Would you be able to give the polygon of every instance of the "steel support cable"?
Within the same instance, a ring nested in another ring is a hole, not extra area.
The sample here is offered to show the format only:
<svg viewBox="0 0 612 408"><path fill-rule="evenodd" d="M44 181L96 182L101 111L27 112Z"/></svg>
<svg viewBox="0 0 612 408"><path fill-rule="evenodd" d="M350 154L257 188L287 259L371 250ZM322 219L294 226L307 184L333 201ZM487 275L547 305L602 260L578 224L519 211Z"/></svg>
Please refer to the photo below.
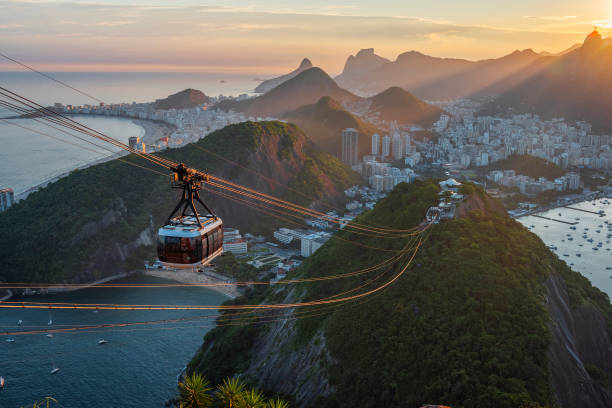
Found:
<svg viewBox="0 0 612 408"><path fill-rule="evenodd" d="M14 123L5 119L0 119L2 121L10 125L21 128L40 135L45 136L58 141L98 154L103 154L102 152L94 150L78 144L54 136L31 128ZM114 158L119 161L135 167L143 169L164 177L170 177L170 175L166 174L150 168L137 164L121 158Z"/></svg>
<svg viewBox="0 0 612 408"><path fill-rule="evenodd" d="M93 136L145 158L155 163L169 168L177 163L152 155L148 155L132 149L118 141L62 115L54 111L44 107L22 96L0 87L0 89L15 96L14 97L4 94L13 100L25 104L29 107L38 111L42 110L51 115L58 116L65 126L69 127L83 133ZM303 207L294 204L263 193L260 193L247 187L241 186L218 177L207 174L199 171L197 172L205 177L211 177L219 181L248 191L286 204L294 209L301 208L303 213L305 210L310 216L327 219L333 222L341 222L325 214ZM384 230L377 228L374 229L361 227L356 224L349 224L351 228L364 230L382 234ZM20 99L27 101L23 103ZM46 119L47 115L42 118Z"/></svg>
<svg viewBox="0 0 612 408"><path fill-rule="evenodd" d="M0 284L0 289L72 289L103 288L140 288L151 289L164 288L187 287L212 287L235 286L270 285L270 281L243 281L245 282L224 283L187 283L165 284L99 284L95 285L87 284L59 284L19 282L15 283L4 283ZM398 261L401 257L412 249L417 239L413 237L407 245L408 248L400 251L395 255L375 265L346 273L319 277L295 279L288 279L275 282L274 285L278 284L281 285L325 281L358 276L383 268Z"/></svg>
<svg viewBox="0 0 612 408"><path fill-rule="evenodd" d="M363 293L355 295L334 299L292 303L283 304L247 305L221 305L217 306L205 305L142 305L110 304L55 302L4 302L0 303L0 308L45 309L64 309L113 310L257 310L276 309L304 307L327 304L339 303L368 296L381 290L389 286L402 276L414 259L423 241L421 236L409 260L400 271L392 278L382 285Z"/></svg>
<svg viewBox="0 0 612 408"><path fill-rule="evenodd" d="M266 207L261 204L249 202L248 200L232 196L228 194L208 188L206 188L206 191L230 200L242 203L256 210L287 222L293 223L295 225L304 226L286 217L293 217L302 220L302 217L292 214L287 214L278 209ZM343 238L335 234L330 238L347 242L353 245L376 250L388 252L402 252L403 250L388 249L372 246L355 241ZM418 236L431 226L431 222L424 227L418 232L409 236L411 237ZM366 235L355 231L349 231L350 234L357 234ZM408 237L400 237L404 239ZM279 214L274 214L275 212Z"/></svg>
<svg viewBox="0 0 612 408"><path fill-rule="evenodd" d="M339 218L330 216L326 214L304 207L289 202L278 198L249 188L229 181L208 173L209 180L207 184L230 190L236 192L236 190L245 190L239 194L247 195L252 198L295 211L315 218L324 219L339 224L343 224ZM414 231L414 228L406 230L385 230L362 226L361 224L351 222L347 224L345 228L350 228L368 232L380 235L391 235L394 237L400 237L408 235ZM211 184L214 182L219 182L216 184ZM210 180L214 180L212 183Z"/></svg>
<svg viewBox="0 0 612 408"><path fill-rule="evenodd" d="M259 197L257 195L242 191L238 188L230 187L219 184L213 181L207 181L207 185L219 188L256 200L263 202L308 216L313 216L312 214L303 210L275 202L274 201ZM402 238L415 235L419 233L416 229L412 229L412 232L403 234L393 233L373 232L375 231L363 232L369 230L355 226L351 223L347 223L344 227L345 230L358 229L357 231L350 231L354 233L366 236L382 238ZM323 216L318 218L324 218ZM338 224L342 224L339 221Z"/></svg>
<svg viewBox="0 0 612 408"><path fill-rule="evenodd" d="M66 126L104 141L151 161L163 167L169 168L174 162L160 158L154 155L142 153L135 149L133 149L121 142L83 124L36 103L31 100L0 86L0 95L7 97L12 100L28 107L34 110L31 114L39 113L44 121L49 117L52 117L58 121L62 122Z"/></svg>
<svg viewBox="0 0 612 408"><path fill-rule="evenodd" d="M99 102L103 103L103 101L91 95L72 86L49 75L37 70L34 68L28 65L6 55L7 54L0 53L0 57L1 56L27 69L44 77L48 79L56 82L77 92L81 94ZM200 147L194 144L198 149ZM173 165L177 165L174 162ZM405 230L401 232L406 232ZM202 150L206 149L201 148ZM387 227L381 227L386 228Z"/></svg>
<svg viewBox="0 0 612 408"><path fill-rule="evenodd" d="M51 76L43 73L26 64L0 53L1 56L47 78L76 91L99 102L104 102L99 99L94 97ZM43 109L53 114L55 114L80 125L109 139L108 142L113 143L112 141L119 142L93 129L87 127L77 122L58 114L57 112L50 110L24 97L10 91L1 87L0 88L18 97L38 106L38 110ZM170 166L176 166L177 163L152 155L147 155L165 163ZM373 227L382 230L398 231L385 227ZM136 151L132 152L136 154L140 153ZM328 218L330 218L326 215L320 215ZM123 145L123 149L127 146ZM406 230L399 232L407 232ZM358 225L358 222L353 224Z"/></svg>
<svg viewBox="0 0 612 408"><path fill-rule="evenodd" d="M113 150L108 147L103 145L99 145L90 140L80 136L70 133L66 130L52 125L48 123L47 124L45 120L41 120L36 117L28 118L27 119L43 125L47 126L92 145L98 147L107 151L111 153L117 153L120 151ZM31 113L30 110L19 106L12 103L0 100L0 106L4 106L12 110L13 112L24 115ZM65 127L64 125L50 118L46 121L48 121L59 124L60 126ZM9 123L15 123L10 122L6 119L1 119Z"/></svg>
<svg viewBox="0 0 612 408"><path fill-rule="evenodd" d="M32 67L15 59L10 57L5 54L0 52L0 56L1 56L23 67L44 77L48 79L56 82L75 91L100 103L104 103L105 102L68 84L51 76L39 71Z"/></svg>
<svg viewBox="0 0 612 408"><path fill-rule="evenodd" d="M260 311L249 310L238 312L186 317L173 319L167 319L135 322L107 323L95 325L71 325L68 327L49 329L48 326L36 326L39 327L48 327L44 330L31 330L7 331L0 333L0 335L11 336L22 335L45 334L64 334L90 332L96 332L107 329L134 326L180 323L191 321L216 318L215 324L210 327L228 325L222 323L229 321L233 323L236 321L251 321L255 318L254 324L262 323L262 319L254 314ZM323 308L327 312L331 309L337 309L351 302L319 306L301 311L291 312L300 318L305 317L312 317L316 311L318 316L328 313L318 313ZM356 291L365 287L379 279L384 273L384 272L357 287L323 299L330 299ZM271 311L279 316L285 315L288 311L285 309ZM163 328L161 329L193 328L198 326L192 325L179 327ZM276 319L277 315L268 315L263 318L268 319L272 317ZM292 319L285 317L274 321L290 320ZM352 301L360 304L368 300L368 298L360 300L362 302ZM157 330L152 328L144 330ZM23 327L34 327L32 326L20 326ZM271 321L264 321L267 323L273 322ZM247 316L245 317L236 317L236 316Z"/></svg>
<svg viewBox="0 0 612 408"><path fill-rule="evenodd" d="M231 160L219 154L200 146L196 142L191 145L197 149L198 149L216 157L226 162L244 169L251 172L259 177L277 185L286 187L278 181L270 177L268 177L257 171L253 169ZM287 186L287 189L302 196L303 197L315 200L320 199L316 197L310 196L300 191ZM370 223L354 223L360 225L367 227L384 228L391 228L389 227L383 226ZM329 206L335 209L341 211L345 211L340 208L335 206L331 203L326 201ZM264 150L262 150L262 153L269 157L268 153Z"/></svg>

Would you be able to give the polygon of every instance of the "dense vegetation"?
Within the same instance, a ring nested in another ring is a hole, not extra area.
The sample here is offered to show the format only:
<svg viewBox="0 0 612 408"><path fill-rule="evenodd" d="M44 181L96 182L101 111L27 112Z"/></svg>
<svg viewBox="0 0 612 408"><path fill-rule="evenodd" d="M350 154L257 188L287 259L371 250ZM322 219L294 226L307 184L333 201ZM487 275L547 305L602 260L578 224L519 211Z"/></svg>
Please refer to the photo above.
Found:
<svg viewBox="0 0 612 408"><path fill-rule="evenodd" d="M612 310L608 297L551 253L539 238L503 213L499 204L487 199L479 210L435 226L411 266L397 282L380 294L346 306L333 308L328 315L297 320L297 333L280 349L274 348L274 353L307 353L300 350L322 333L332 360L312 361L312 375L326 376L335 391L317 402L316 407L411 407L429 403L439 403L459 407L546 407L556 405L550 380L548 353L550 335L543 282L554 272L565 281L572 307L588 304L600 311L612 323ZM263 315L251 314L247 325L218 327L206 335L203 347L190 364L189 370L212 376L228 376L245 372L252 363L252 348L269 328L262 323ZM408 238L390 240L360 236L342 231L340 236L371 247L356 246L340 240L331 240L304 262L294 277L314 277L347 272L376 264L392 255L384 250L403 248ZM410 185L402 184L361 219L372 224L406 228L420 223L428 206L437 201L438 186L432 182L417 182ZM301 284L290 293L303 293L301 299L321 299L355 287L370 278L359 277ZM235 301L245 303L282 301L287 294L274 287L267 292L261 292ZM588 370L605 385L610 378L604 366L595 365ZM402 265L397 263L389 273L397 273ZM483 191L472 191L482 199ZM267 358L258 354L258 361Z"/></svg>
<svg viewBox="0 0 612 408"><path fill-rule="evenodd" d="M127 162L148 167L152 165L132 155L121 160L114 160L85 169L76 171L30 196L0 215L0 256L3 260L0 281L91 281L112 274L141 267L143 260L153 258L156 227L164 222L176 200L176 190L170 189L169 173L153 173L131 166ZM304 205L323 197L340 196L345 188L359 181L359 176L334 158L318 150L296 126L279 122L247 122L228 126L209 135L195 144L162 152L162 156L190 165L279 196L287 196L286 184L314 185L325 182L326 189L312 189L307 197L299 196ZM226 200L207 195L207 200L229 226L241 228L251 227L258 213ZM268 232L279 224L275 218L265 223ZM305 162L311 163L302 171Z"/></svg>
<svg viewBox="0 0 612 408"><path fill-rule="evenodd" d="M508 158L498 161L492 163L485 169L487 173L493 170L515 170L517 175L523 175L531 177L535 179L542 177L552 181L557 178L563 175L564 171L558 165L541 158L529 155L511 155Z"/></svg>

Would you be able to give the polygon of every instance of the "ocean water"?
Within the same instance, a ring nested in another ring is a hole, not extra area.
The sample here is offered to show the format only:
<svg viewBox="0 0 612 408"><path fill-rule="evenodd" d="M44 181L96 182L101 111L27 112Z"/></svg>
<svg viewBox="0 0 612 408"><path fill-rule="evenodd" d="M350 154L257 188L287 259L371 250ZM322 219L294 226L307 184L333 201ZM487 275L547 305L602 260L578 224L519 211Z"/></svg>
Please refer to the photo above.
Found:
<svg viewBox="0 0 612 408"><path fill-rule="evenodd" d="M57 72L48 74L65 83L107 103L151 102L187 88L192 88L200 90L210 96L217 96L221 94L228 96L235 96L246 93L252 93L264 75L250 74L145 72ZM12 91L34 100L39 103L47 105L57 102L76 105L85 104L98 104L98 102L58 83L29 71L20 72L0 72L0 85Z"/></svg>
<svg viewBox="0 0 612 408"><path fill-rule="evenodd" d="M595 212L604 211L606 215L602 217L596 214L563 207L536 214L548 218L570 222L577 222L575 231L569 225L532 216L521 217L517 220L535 233L549 246L557 247L553 251L573 269L589 279L593 285L606 293L612 298L612 200L600 199L601 200L587 201L570 205L570 207Z"/></svg>
<svg viewBox="0 0 612 408"><path fill-rule="evenodd" d="M30 331L42 329L125 322L139 322L201 316L215 311L108 311L68 310L56 311L25 309L3 309L0 313L0 375L6 379L5 389L0 392L0 407L7 408L30 406L35 401L51 395L65 407L162 407L165 401L177 395L177 377L201 344L204 336L215 320L202 318L178 323L155 324L61 334L57 333L50 339L44 333L2 336L7 331ZM25 301L35 301L140 304L218 305L228 298L223 295L205 288L183 287L150 289L134 288L116 289L98 288L41 297L28 297ZM166 283L170 281L149 277L136 277L119 280L112 283ZM54 365L61 370L53 375L49 373ZM108 344L98 345L100 339L108 340ZM16 324L20 318L24 321L21 327ZM52 326L46 325L50 318L54 321ZM13 338L15 342L7 342L6 338Z"/></svg>
<svg viewBox="0 0 612 408"><path fill-rule="evenodd" d="M16 195L32 187L79 167L110 155L120 149L101 141L96 142L110 151L92 145L64 134L43 124L27 119L0 121L0 188L12 187ZM85 125L102 132L118 140L127 143L129 137L134 136L142 137L145 129L128 119L88 116L77 116L73 118ZM26 127L72 143L70 144L15 126L16 125Z"/></svg>
<svg viewBox="0 0 612 408"><path fill-rule="evenodd" d="M251 93L263 76L252 74L205 73L123 72L74 72L49 73L54 77L107 103L136 102L151 102L187 88L199 89L211 96ZM97 151L91 152L5 123L0 121L0 188L10 187L18 194L45 181L109 154L105 150L91 146L31 120L20 120L11 122L50 134ZM65 104L97 104L98 102L62 85L29 71L19 72L0 72L0 85L46 106L58 102ZM145 130L126 119L99 117L78 117L79 122L125 142L131 136L142 136ZM9 111L0 109L0 117L12 115Z"/></svg>

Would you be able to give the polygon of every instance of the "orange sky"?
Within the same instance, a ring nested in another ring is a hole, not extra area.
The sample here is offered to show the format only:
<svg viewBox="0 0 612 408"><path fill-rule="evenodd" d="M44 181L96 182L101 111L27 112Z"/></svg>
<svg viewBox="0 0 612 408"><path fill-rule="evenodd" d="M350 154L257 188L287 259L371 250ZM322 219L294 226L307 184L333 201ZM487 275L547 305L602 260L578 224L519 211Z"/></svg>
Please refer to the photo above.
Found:
<svg viewBox="0 0 612 408"><path fill-rule="evenodd" d="M5 1L0 4L0 51L48 71L212 71L278 73L294 68L304 56L334 75L340 72L347 57L360 49L373 47L379 55L393 59L401 52L415 50L437 56L477 59L498 57L519 49L529 48L557 52L583 40L594 24L609 26L610 4L596 0L585 6L564 0L540 1L515 0L504 6L479 0L432 0L426 4L409 2L364 0L359 6L340 0L333 4L314 0L299 8L287 1L275 0L249 2L238 0L212 1L206 7L195 1L135 1L136 5L124 6L113 0L60 2L50 1ZM16 70L14 65L0 62L0 70Z"/></svg>

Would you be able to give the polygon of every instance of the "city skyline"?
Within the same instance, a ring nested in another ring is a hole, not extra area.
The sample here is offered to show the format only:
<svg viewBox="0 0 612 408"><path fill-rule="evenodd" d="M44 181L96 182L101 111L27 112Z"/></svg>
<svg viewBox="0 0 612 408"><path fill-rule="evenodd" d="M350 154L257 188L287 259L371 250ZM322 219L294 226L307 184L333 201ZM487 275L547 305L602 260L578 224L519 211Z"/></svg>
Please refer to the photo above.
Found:
<svg viewBox="0 0 612 408"><path fill-rule="evenodd" d="M372 1L361 2L358 6L342 0L329 4L317 0L301 6L278 0L252 2L237 0L208 2L205 6L195 1L138 1L126 6L115 0L83 1L5 1L0 6L0 50L48 71L216 71L277 74L295 67L301 58L308 57L318 66L333 74L341 72L346 58L360 49L373 47L379 55L393 60L402 52L415 50L434 56L464 58L472 60L501 57L517 49L531 48L536 51L559 52L582 40L595 24L605 36L611 24L612 7L608 2L594 1L577 8L575 2L518 1L506 7L475 0L460 3L442 0L426 4L407 4L395 1L384 1L384 7ZM15 66L3 60L0 70L17 70Z"/></svg>

